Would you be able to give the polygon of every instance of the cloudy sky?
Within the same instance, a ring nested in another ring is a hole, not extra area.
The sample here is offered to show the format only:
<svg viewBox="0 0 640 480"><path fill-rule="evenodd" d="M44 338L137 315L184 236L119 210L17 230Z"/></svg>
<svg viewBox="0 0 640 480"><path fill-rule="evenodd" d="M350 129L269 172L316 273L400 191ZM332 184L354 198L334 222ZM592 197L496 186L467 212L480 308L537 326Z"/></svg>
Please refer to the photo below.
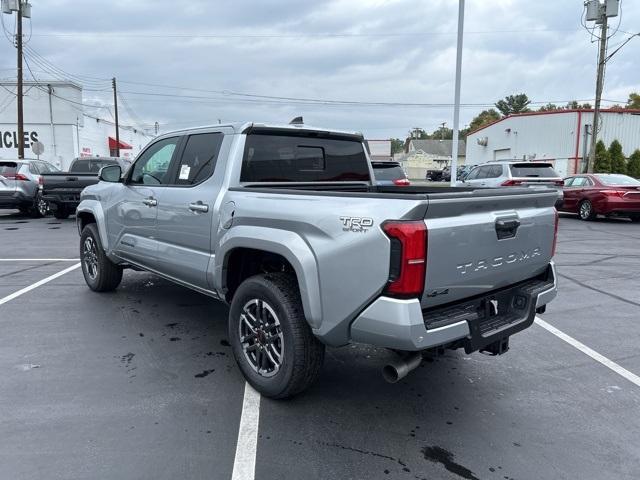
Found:
<svg viewBox="0 0 640 480"><path fill-rule="evenodd" d="M32 32L26 59L38 81L70 76L85 85L84 102L91 104L109 104L110 77L117 76L123 99L121 114L127 122L150 124L159 122L162 130L211 123L248 120L285 122L301 114L309 124L363 131L368 138L404 137L412 126L433 130L442 122L452 123L458 0L314 0L193 0L180 2L163 0L117 0L107 1L33 0L32 26L25 24L26 33ZM526 92L534 102L565 102L572 99L588 101L594 97L597 47L581 24L583 0L467 0L463 62L462 103L469 104L462 109L462 127L478 112L507 94ZM608 64L604 99L624 103L630 91L640 91L640 36L627 44ZM622 0L622 16L612 20L618 32L610 41L610 51L640 28L640 0ZM15 50L7 39L0 38L0 78L15 75ZM13 31L13 17L3 16L6 29Z"/></svg>

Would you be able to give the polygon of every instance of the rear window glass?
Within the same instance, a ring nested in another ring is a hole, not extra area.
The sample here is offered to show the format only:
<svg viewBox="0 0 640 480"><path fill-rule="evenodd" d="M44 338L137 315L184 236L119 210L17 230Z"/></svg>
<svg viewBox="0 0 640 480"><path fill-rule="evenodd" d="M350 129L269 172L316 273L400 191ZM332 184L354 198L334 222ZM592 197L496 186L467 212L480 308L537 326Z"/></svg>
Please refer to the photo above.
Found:
<svg viewBox="0 0 640 480"><path fill-rule="evenodd" d="M514 164L510 166L512 177L532 177L555 178L559 177L551 165L547 164L540 164L533 163L529 164Z"/></svg>
<svg viewBox="0 0 640 480"><path fill-rule="evenodd" d="M377 180L391 180L402 179L407 178L402 168L398 165L388 165L373 164L374 175Z"/></svg>
<svg viewBox="0 0 640 480"><path fill-rule="evenodd" d="M13 162L0 162L0 175L5 176L9 175L10 176L15 176L17 169L17 163Z"/></svg>
<svg viewBox="0 0 640 480"><path fill-rule="evenodd" d="M98 173L100 169L106 166L115 165L119 164L113 160L77 160L71 165L70 172L77 173Z"/></svg>
<svg viewBox="0 0 640 480"><path fill-rule="evenodd" d="M249 134L246 139L241 175L241 182L307 182L330 181L370 181L368 164L362 143L356 140L323 138L269 134Z"/></svg>
<svg viewBox="0 0 640 480"><path fill-rule="evenodd" d="M640 186L640 181L628 176L624 175L596 175L599 181L606 185L629 185Z"/></svg>

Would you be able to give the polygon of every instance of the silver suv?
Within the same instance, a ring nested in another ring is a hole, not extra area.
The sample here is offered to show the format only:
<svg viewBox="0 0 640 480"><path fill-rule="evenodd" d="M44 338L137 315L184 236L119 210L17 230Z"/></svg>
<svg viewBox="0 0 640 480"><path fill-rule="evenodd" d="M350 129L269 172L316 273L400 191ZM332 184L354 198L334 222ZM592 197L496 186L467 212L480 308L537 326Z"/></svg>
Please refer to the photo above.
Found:
<svg viewBox="0 0 640 480"><path fill-rule="evenodd" d="M512 161L498 161L482 164L474 167L459 185L463 186L492 188L499 187L520 187L553 186L558 192L558 200L555 205L562 204L563 192L563 179L554 169L552 164L540 162Z"/></svg>
<svg viewBox="0 0 640 480"><path fill-rule="evenodd" d="M39 160L24 159L22 160L0 160L0 208L18 209L23 213L28 213L37 217L46 215L48 211L48 204L41 196L38 188L41 174L59 172L58 168L47 162Z"/></svg>

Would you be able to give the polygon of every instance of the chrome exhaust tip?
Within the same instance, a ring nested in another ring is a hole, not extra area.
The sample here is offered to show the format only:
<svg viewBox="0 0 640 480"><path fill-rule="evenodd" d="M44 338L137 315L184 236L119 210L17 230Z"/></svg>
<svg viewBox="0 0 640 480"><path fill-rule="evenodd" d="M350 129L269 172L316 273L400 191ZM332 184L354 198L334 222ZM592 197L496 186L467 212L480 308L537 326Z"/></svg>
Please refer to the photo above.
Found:
<svg viewBox="0 0 640 480"><path fill-rule="evenodd" d="M411 352L408 356L393 361L383 367L382 372L383 378L389 383L396 383L409 374L413 370L417 368L421 363L423 358L421 352Z"/></svg>

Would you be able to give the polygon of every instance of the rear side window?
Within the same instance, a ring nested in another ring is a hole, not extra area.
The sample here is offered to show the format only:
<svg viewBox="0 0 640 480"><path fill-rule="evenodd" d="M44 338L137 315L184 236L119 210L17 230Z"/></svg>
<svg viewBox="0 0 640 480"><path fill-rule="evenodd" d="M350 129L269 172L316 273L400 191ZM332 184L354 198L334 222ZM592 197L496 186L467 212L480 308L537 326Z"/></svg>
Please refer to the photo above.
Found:
<svg viewBox="0 0 640 480"><path fill-rule="evenodd" d="M559 176L550 164L524 163L526 164L513 164L510 166L512 177L533 177L554 178L558 178Z"/></svg>
<svg viewBox="0 0 640 480"><path fill-rule="evenodd" d="M115 161L103 160L76 160L72 165L69 172L78 173L98 173L100 169L106 166L115 165L119 164Z"/></svg>
<svg viewBox="0 0 640 480"><path fill-rule="evenodd" d="M249 134L246 139L241 175L241 182L310 182L333 181L369 181L370 177L368 163L362 143L358 140L323 138L269 134Z"/></svg>
<svg viewBox="0 0 640 480"><path fill-rule="evenodd" d="M198 134L189 136L180 162L178 166L177 177L174 183L177 185L194 185L200 183L208 178L213 172L215 168L218 156L222 143L223 137L223 133L207 133L205 134Z"/></svg>
<svg viewBox="0 0 640 480"><path fill-rule="evenodd" d="M41 162L37 162L38 168L41 174L51 173L55 173L60 171L58 168L53 165L49 163L40 161Z"/></svg>
<svg viewBox="0 0 640 480"><path fill-rule="evenodd" d="M17 171L17 163L15 162L0 162L0 175L6 177L15 177L15 175Z"/></svg>
<svg viewBox="0 0 640 480"><path fill-rule="evenodd" d="M376 180L385 180L392 181L398 179L402 179L407 178L402 168L398 165L393 164L388 166L387 165L373 164L374 173Z"/></svg>

